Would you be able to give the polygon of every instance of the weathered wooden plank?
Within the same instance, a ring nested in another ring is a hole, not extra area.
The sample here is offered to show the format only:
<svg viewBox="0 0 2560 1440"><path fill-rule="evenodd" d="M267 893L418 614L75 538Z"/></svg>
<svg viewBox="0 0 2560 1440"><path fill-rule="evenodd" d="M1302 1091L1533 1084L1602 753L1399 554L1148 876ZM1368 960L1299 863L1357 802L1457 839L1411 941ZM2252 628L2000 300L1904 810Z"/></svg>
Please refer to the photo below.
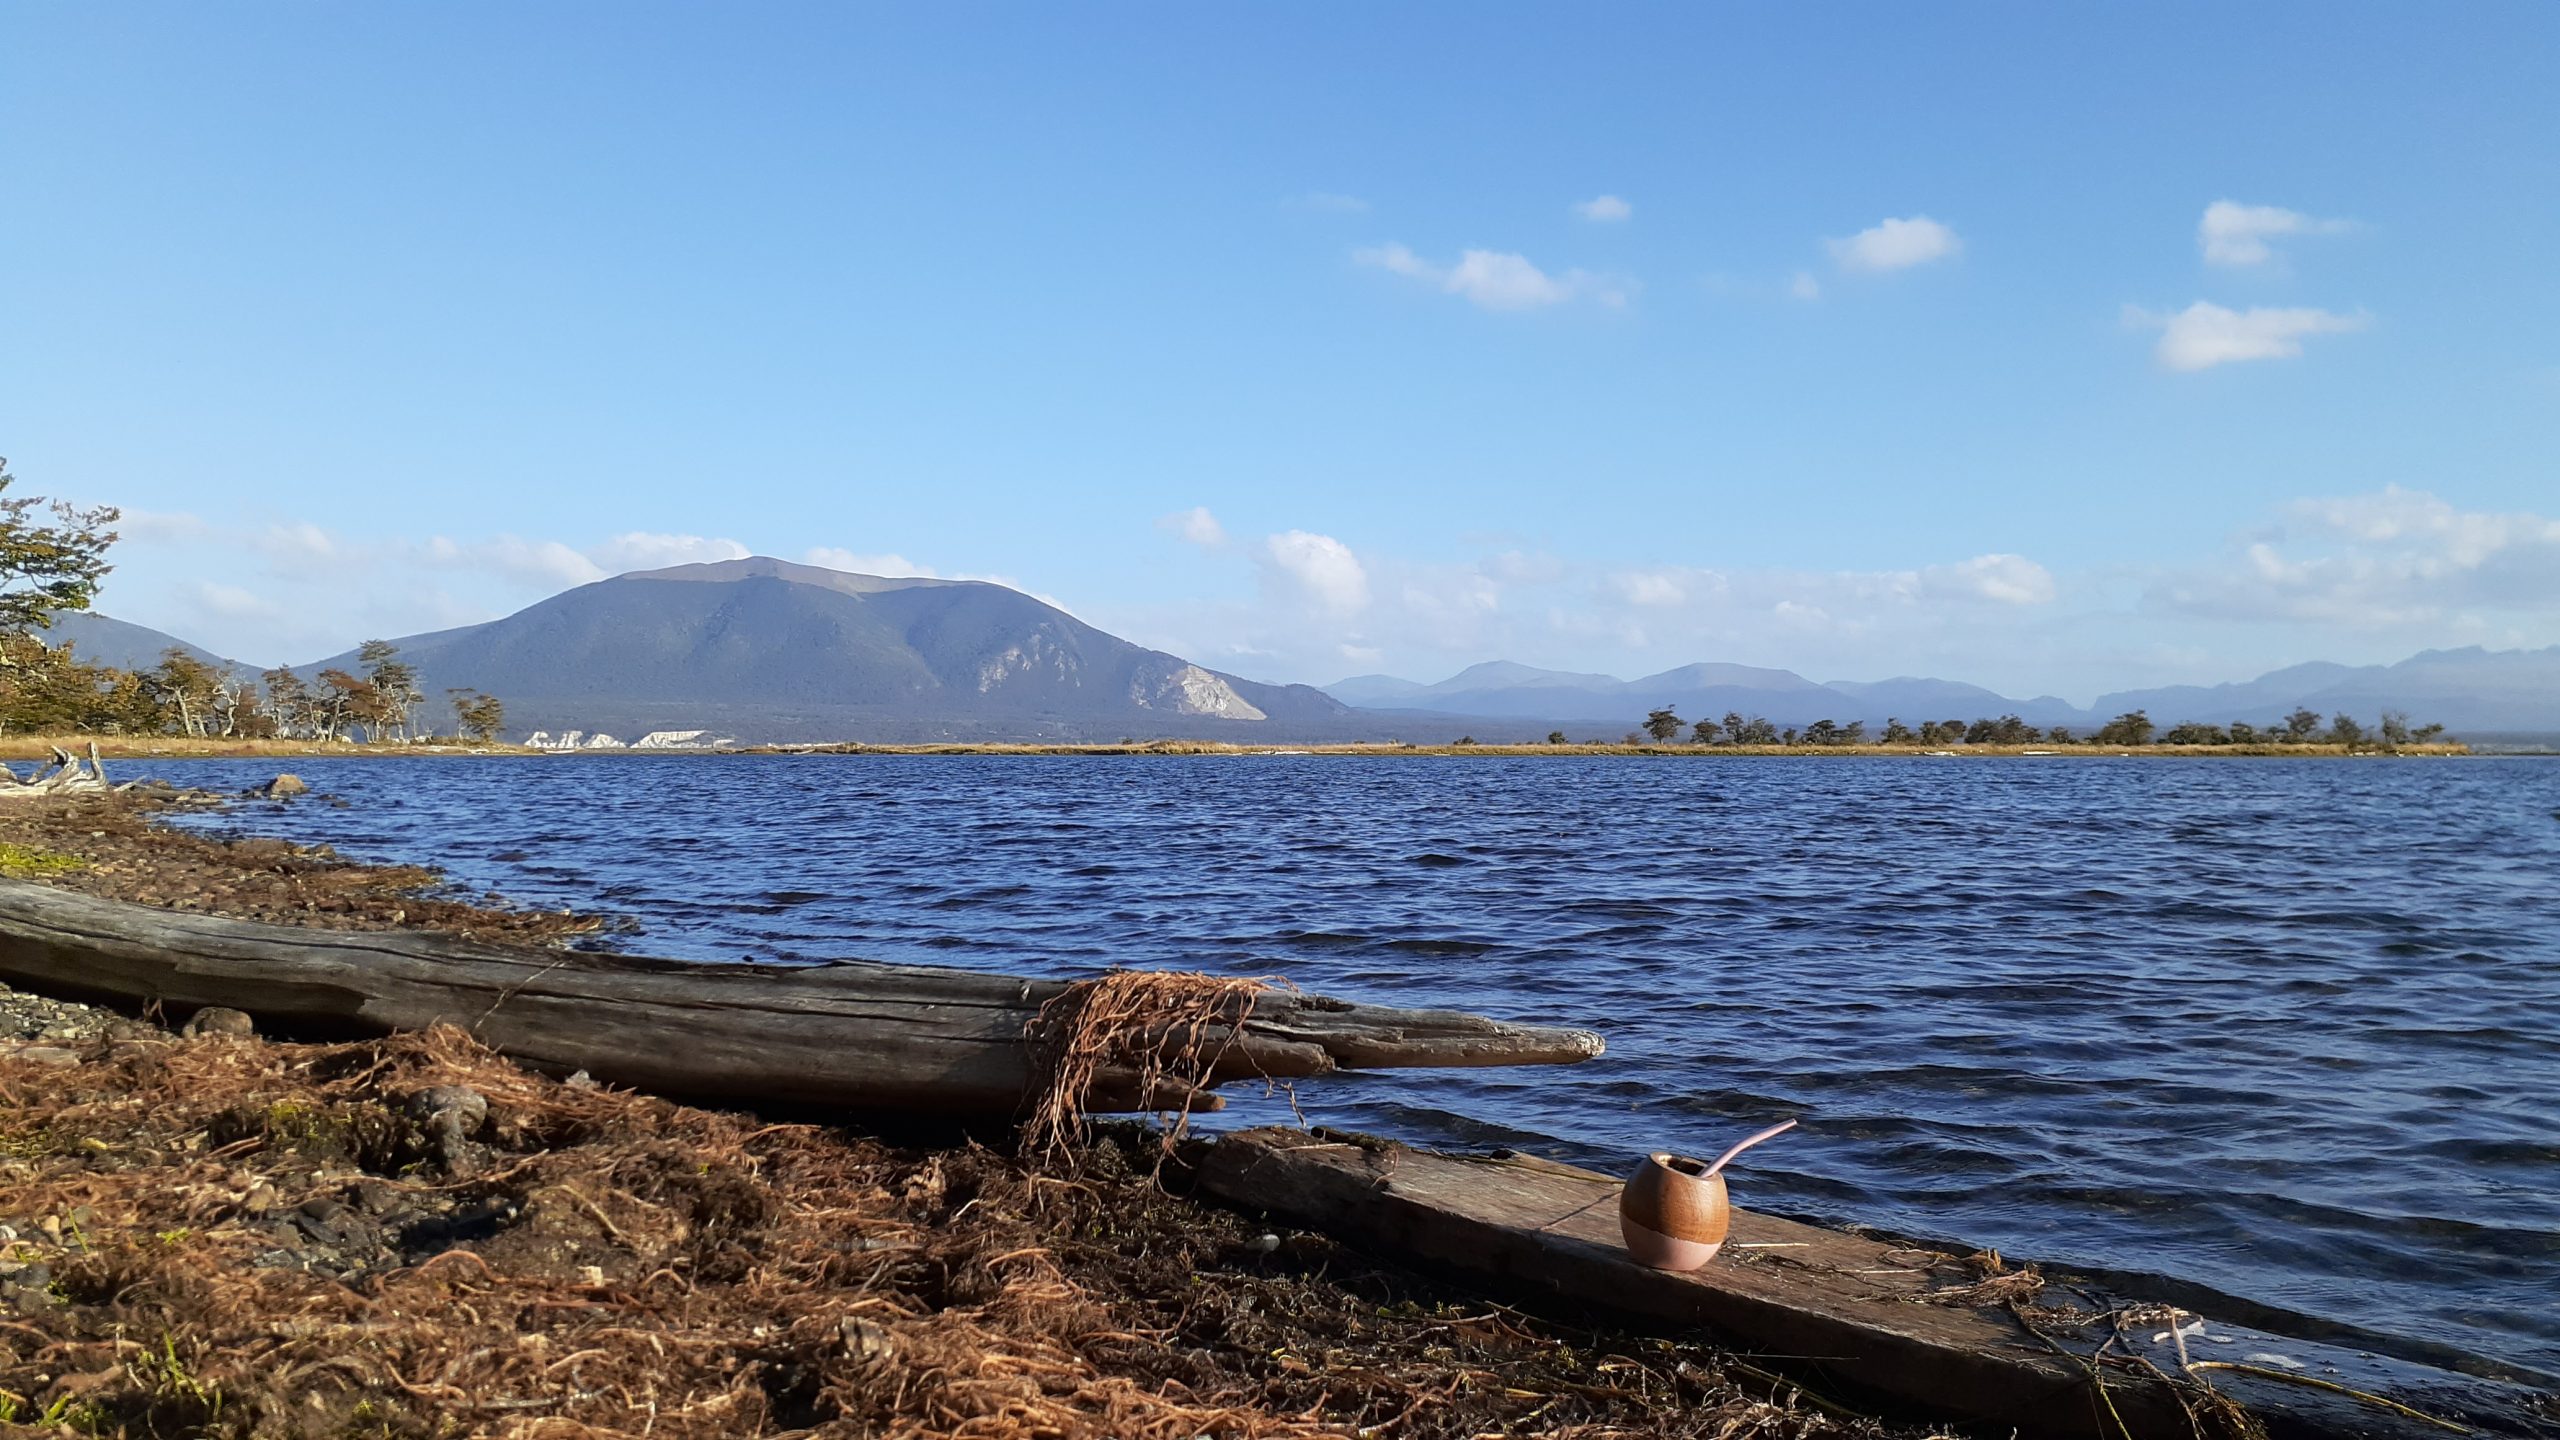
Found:
<svg viewBox="0 0 2560 1440"><path fill-rule="evenodd" d="M2193 1440L2199 1387L2166 1379L2180 1364L2161 1320L2101 1329L2050 1314L2033 1329L2005 1307L1942 1302L1967 1279L1910 1250L1737 1209L1725 1251L1702 1272L1670 1275L1629 1260L1617 1232L1618 1180L1541 1159L1454 1157L1330 1133L1261 1128L1218 1138L1200 1158L1200 1185L1225 1200L1331 1232L1374 1252L1644 1322L1703 1331L1814 1386L1916 1413L2072 1440ZM2542 1435L2559 1413L2538 1393L2217 1324L2188 1343L2197 1360L2274 1354L2312 1380L2385 1396L2409 1408L2496 1433ZM2412 1440L2453 1431L2331 1390L2225 1370L2206 1370L2215 1388L2284 1435Z"/></svg>
<svg viewBox="0 0 2560 1440"><path fill-rule="evenodd" d="M183 1009L228 1005L276 1024L385 1032L456 1023L503 1052L561 1071L580 1069L618 1084L702 1097L964 1113L1013 1113L1034 1081L1025 1028L1065 983L919 966L840 962L811 966L710 965L645 957L495 946L426 932L339 931L272 925L129 904L25 882L0 881L0 977ZM1563 1063L1600 1052L1590 1032L1504 1024L1476 1016L1355 1006L1286 992L1262 994L1242 1029L1212 1028L1210 1046L1234 1042L1210 1079L1305 1078L1349 1066ZM1097 1104L1145 1105L1132 1076L1106 1074Z"/></svg>

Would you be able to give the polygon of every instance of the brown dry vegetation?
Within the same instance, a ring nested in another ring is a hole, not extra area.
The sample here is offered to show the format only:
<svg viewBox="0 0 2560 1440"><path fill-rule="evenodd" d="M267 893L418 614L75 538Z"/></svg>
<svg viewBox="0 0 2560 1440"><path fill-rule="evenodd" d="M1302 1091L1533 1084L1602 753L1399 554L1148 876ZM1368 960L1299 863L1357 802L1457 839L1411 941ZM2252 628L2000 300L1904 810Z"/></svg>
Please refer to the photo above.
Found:
<svg viewBox="0 0 2560 1440"><path fill-rule="evenodd" d="M287 1045L213 1035L186 1041L126 1023L67 1058L0 1058L0 1220L13 1230L0 1276L0 1410L80 1434L355 1436L537 1435L1218 1436L1880 1436L1732 1362L1670 1341L1555 1327L1433 1286L1310 1234L1261 1239L1257 1223L1171 1197L1141 1168L1160 1152L1150 1137L1111 1137L1079 1151L1072 1169L1031 1167L974 1145L905 1150L839 1130L705 1110L531 1075L450 1030L361 1044Z"/></svg>

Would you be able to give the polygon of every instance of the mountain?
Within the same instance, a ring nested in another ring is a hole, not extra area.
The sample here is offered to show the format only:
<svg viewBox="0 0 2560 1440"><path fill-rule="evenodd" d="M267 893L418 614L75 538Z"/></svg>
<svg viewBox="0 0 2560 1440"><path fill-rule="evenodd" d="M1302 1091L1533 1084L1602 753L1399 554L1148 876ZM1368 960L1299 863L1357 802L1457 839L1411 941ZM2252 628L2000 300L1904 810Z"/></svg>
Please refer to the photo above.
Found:
<svg viewBox="0 0 2560 1440"><path fill-rule="evenodd" d="M1348 678L1322 688L1336 699L1349 706L1369 708L1394 707L1425 694L1429 688L1421 683L1385 675L1369 675Z"/></svg>
<svg viewBox="0 0 2560 1440"><path fill-rule="evenodd" d="M1364 709L1524 721L1600 723L1624 728L1639 723L1648 711L1666 704L1692 719L1717 717L1729 711L1765 716L1781 724L1803 724L1820 718L1861 719L1867 703L1790 671L1723 663L1694 663L1628 682L1609 675L1545 670L1502 660L1475 665L1437 684L1423 685L1386 676L1366 676L1325 687L1334 697Z"/></svg>
<svg viewBox="0 0 2560 1440"><path fill-rule="evenodd" d="M627 740L650 731L713 728L750 740L1104 739L1177 735L1239 739L1318 738L1356 731L1358 716L1318 689L1255 683L1111 636L1027 595L990 583L857 575L760 557L628 574L568 590L498 621L394 640L430 698L462 686L501 697L512 729L606 731ZM354 666L352 652L302 668Z"/></svg>
<svg viewBox="0 0 2560 1440"><path fill-rule="evenodd" d="M2038 726L2092 727L2129 710L2142 709L2163 729L2184 721L2267 724L2302 706L2326 716L2345 710L2371 724L2385 708L2407 712L2417 723L2442 722L2456 733L2560 733L2560 645L2540 650L2490 651L2478 648L2424 652L2394 665L2348 666L2323 661L2291 666L2245 681L2213 686L2174 686L2110 693L2084 709L2051 695L2021 701L1966 682L1908 676L1873 682L1837 681L1819 684L1790 671L1724 664L1688 665L1632 682L1490 661L1432 686L1373 674L1326 689L1337 698L1373 712L1425 713L1457 719L1480 717L1634 726L1654 706L1669 705L1687 719L1718 718L1728 711L1763 716L1782 726L1821 720L1972 719L2014 714Z"/></svg>
<svg viewBox="0 0 2560 1440"><path fill-rule="evenodd" d="M41 637L56 648L69 643L80 661L129 670L149 670L159 665L165 653L174 646L206 665L251 674L255 668L225 659L159 631L93 612L57 612Z"/></svg>
<svg viewBox="0 0 2560 1440"><path fill-rule="evenodd" d="M1897 677L1877 682L1829 681L1823 687L1859 703L1861 719L1880 713L1915 723L1922 719L1993 718L2011 713L2040 726L2084 724L2087 713L2058 697L2043 696L2021 702L1977 685L1923 677Z"/></svg>
<svg viewBox="0 0 2560 1440"><path fill-rule="evenodd" d="M2183 721L2268 723L2301 706L2325 716L2344 711L2369 720L2383 709L2403 710L2418 722L2440 721L2456 732L2532 732L2560 730L2560 645L2538 650L2489 651L2479 647L2424 652L2393 665L2356 667L2319 663L2288 667L2247 682L2209 687L2190 686L2118 692L2100 697L2092 710L2103 716L2140 708L2163 725Z"/></svg>

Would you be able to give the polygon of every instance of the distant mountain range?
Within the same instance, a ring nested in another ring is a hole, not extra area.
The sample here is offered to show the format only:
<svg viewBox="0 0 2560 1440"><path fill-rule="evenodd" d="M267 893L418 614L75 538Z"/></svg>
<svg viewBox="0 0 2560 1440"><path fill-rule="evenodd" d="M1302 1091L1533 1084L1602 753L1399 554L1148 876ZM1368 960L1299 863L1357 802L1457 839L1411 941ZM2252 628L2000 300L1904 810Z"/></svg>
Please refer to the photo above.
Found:
<svg viewBox="0 0 2560 1440"><path fill-rule="evenodd" d="M2020 700L1962 682L1917 677L1818 683L1790 671L1723 664L1695 664L1630 681L1604 675L1542 670L1506 661L1481 663L1433 685L1378 674L1353 677L1323 688L1345 703L1372 711L1580 723L1632 728L1652 708L1668 705L1686 719L1715 718L1736 711L1792 726L1819 720L1883 722L1983 718L2014 714L2036 725L2093 727L2129 710L2142 710L2164 727L2186 721L2266 724L2304 706L2327 716L2343 710L2370 721L2384 708L2403 710L2420 722L2439 721L2458 732L2546 732L2560 729L2560 645L2538 650L2490 651L2479 648L2424 652L2398 664L2355 667L2321 662L2288 667L2248 681L2210 687L2180 686L2111 692L2084 709L2052 695Z"/></svg>
<svg viewBox="0 0 2560 1440"><path fill-rule="evenodd" d="M2298 707L2371 719L2388 707L2466 734L2560 732L2560 649L2428 651L2392 666L2296 665L2241 683L2118 691L2083 709L2051 695L2018 700L1973 684L1930 678L1816 682L1789 670L1716 663L1692 664L1630 681L1493 660L1434 684L1369 674L1321 688L1257 683L1120 639L999 584L850 574L760 557L628 574L579 587L487 624L394 639L432 700L459 686L502 697L513 733L578 730L633 739L653 731L712 729L747 741L1200 738L1254 741L1536 738L1563 727L1579 738L1616 738L1664 704L1691 721L1737 711L1783 724L1979 719L2013 713L2038 726L2091 727L2136 708L2164 727L2184 721L2270 723ZM94 661L147 669L173 644L214 665L249 671L160 632L93 614L62 614L47 637ZM356 667L353 651L296 668Z"/></svg>

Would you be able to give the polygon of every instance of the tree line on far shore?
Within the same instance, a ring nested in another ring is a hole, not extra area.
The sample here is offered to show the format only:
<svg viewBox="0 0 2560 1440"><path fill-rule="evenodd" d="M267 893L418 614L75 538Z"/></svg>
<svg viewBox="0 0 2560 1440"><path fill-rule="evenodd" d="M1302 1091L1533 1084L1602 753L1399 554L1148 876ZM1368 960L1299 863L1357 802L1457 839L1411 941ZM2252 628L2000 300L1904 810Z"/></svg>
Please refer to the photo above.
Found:
<svg viewBox="0 0 2560 1440"><path fill-rule="evenodd" d="M330 742L416 744L452 737L483 743L496 740L506 722L503 702L475 690L451 690L445 698L453 720L442 730L422 719L429 707L414 670L388 641L368 641L360 648L355 668L325 668L308 678L286 666L252 677L212 665L178 647L165 651L158 665L137 671L82 661L73 645L49 646L36 631L0 634L0 733L162 735L220 739L280 739Z"/></svg>
<svg viewBox="0 0 2560 1440"><path fill-rule="evenodd" d="M368 641L359 649L354 669L326 668L309 678L286 666L251 678L172 646L153 667L138 670L82 661L71 644L51 645L42 637L57 614L87 610L109 565L106 559L120 511L0 494L0 733L162 735L210 738L422 743L437 738L420 718L429 703L412 668L387 641ZM454 721L447 735L479 742L495 740L506 722L503 702L474 690L454 689L444 695ZM0 492L14 481L0 459Z"/></svg>
<svg viewBox="0 0 2560 1440"><path fill-rule="evenodd" d="M2182 723L2163 730L2142 710L2129 711L2085 734L2064 726L2038 727L2013 714L1990 718L1926 721L1914 727L1894 717L1872 732L1865 721L1817 720L1808 725L1781 727L1763 717L1729 712L1720 719L1687 721L1668 706L1649 712L1641 733L1629 732L1623 743L1667 745L1814 748L1880 745L1943 747L1955 745L2140 747L2154 745L2233 747L2277 745L2339 747L2349 751L2384 751L2441 741L2447 728L2439 722L2413 726L2405 712L2386 710L2371 728L2343 711L2325 719L2309 708L2298 708L2276 725ZM1561 730L1547 736L1548 744L1572 744ZM1473 737L1462 737L1457 744L1474 745Z"/></svg>

